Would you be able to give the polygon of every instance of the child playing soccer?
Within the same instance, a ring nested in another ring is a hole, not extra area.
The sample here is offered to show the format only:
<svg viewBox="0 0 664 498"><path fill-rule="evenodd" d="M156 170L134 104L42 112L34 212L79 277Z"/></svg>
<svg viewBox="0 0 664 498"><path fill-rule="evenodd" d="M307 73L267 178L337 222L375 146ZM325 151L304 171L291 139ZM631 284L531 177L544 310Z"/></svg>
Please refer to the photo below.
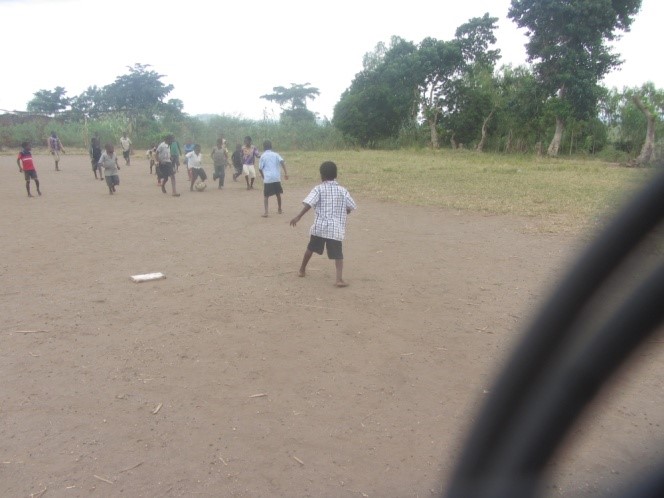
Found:
<svg viewBox="0 0 664 498"><path fill-rule="evenodd" d="M208 179L202 165L201 145L196 144L191 152L187 153L185 157L185 163L188 169L190 178L190 191L194 191L194 185L199 177L203 182Z"/></svg>
<svg viewBox="0 0 664 498"><path fill-rule="evenodd" d="M31 153L31 144L28 142L22 142L21 146L22 148L17 157L17 164L20 172L23 172L25 180L28 197L33 197L30 188L30 179L33 179L35 183L38 195L41 196L40 185Z"/></svg>
<svg viewBox="0 0 664 498"><path fill-rule="evenodd" d="M231 157L232 162L234 170L233 177L233 181L237 181L237 178L242 175L243 167L242 145L238 143Z"/></svg>
<svg viewBox="0 0 664 498"><path fill-rule="evenodd" d="M345 236L347 216L352 210L356 209L356 204L346 189L337 183L337 165L329 160L320 165L321 184L316 186L303 201L304 206L300 213L290 221L290 225L295 227L305 213L311 209L315 208L315 219L310 231L310 240L304 255L299 272L299 277L304 277L306 273L306 267L313 253L322 254L325 247L327 247L328 258L335 260L336 276L335 286L345 288L348 284L342 279L343 267L343 261L342 242Z"/></svg>
<svg viewBox="0 0 664 498"><path fill-rule="evenodd" d="M226 141L222 138L217 139L217 145L212 149L211 157L213 160L214 167L213 180L218 180L218 189L223 189L225 178L225 171L228 161L228 151L226 147Z"/></svg>
<svg viewBox="0 0 664 498"><path fill-rule="evenodd" d="M98 163L100 170L103 168L106 181L109 190L109 194L113 195L116 191L115 187L119 185L119 177L118 172L120 169L118 162L118 158L114 151L114 146L111 144L105 144L105 151L102 153Z"/></svg>

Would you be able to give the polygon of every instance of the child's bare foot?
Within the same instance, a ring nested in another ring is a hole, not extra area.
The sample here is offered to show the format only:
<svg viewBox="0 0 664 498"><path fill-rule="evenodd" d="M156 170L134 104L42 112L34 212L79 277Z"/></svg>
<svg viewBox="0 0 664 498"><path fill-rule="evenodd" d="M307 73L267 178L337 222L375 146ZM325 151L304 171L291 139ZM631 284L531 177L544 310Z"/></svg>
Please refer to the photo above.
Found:
<svg viewBox="0 0 664 498"><path fill-rule="evenodd" d="M298 277L305 277L306 275L306 274L305 270L299 270L298 273Z"/></svg>
<svg viewBox="0 0 664 498"><path fill-rule="evenodd" d="M28 196L29 197L35 197L33 195L29 193Z"/></svg>
<svg viewBox="0 0 664 498"><path fill-rule="evenodd" d="M348 285L349 284L342 280L341 281L337 281L335 284L336 287L347 287Z"/></svg>
<svg viewBox="0 0 664 498"><path fill-rule="evenodd" d="M283 214L283 213L282 209L279 209L278 212L278 214Z"/></svg>
<svg viewBox="0 0 664 498"><path fill-rule="evenodd" d="M262 215L263 218L267 218L268 216L268 214L266 213Z"/></svg>

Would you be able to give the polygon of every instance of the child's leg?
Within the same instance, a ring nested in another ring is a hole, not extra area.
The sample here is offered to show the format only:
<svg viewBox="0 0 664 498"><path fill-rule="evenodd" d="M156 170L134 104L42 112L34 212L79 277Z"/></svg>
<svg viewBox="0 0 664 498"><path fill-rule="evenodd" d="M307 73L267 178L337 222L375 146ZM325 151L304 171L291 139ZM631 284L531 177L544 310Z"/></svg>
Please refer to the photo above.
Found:
<svg viewBox="0 0 664 498"><path fill-rule="evenodd" d="M194 184L196 179L196 175L195 175L190 171L192 170L188 170L190 181L190 191L193 191Z"/></svg>
<svg viewBox="0 0 664 498"><path fill-rule="evenodd" d="M172 190L172 195L176 197L180 195L176 192L176 183L175 174L170 175Z"/></svg>
<svg viewBox="0 0 664 498"><path fill-rule="evenodd" d="M35 179L35 183L38 195L40 196L42 195L40 189L40 184L38 179L36 177Z"/></svg>
<svg viewBox="0 0 664 498"><path fill-rule="evenodd" d="M169 177L170 176L163 176L165 177L161 178L161 184L160 182L162 192L165 193L167 193L165 186L168 181Z"/></svg>
<svg viewBox="0 0 664 498"><path fill-rule="evenodd" d="M247 185L247 189L250 189L249 174L248 174L246 175L245 176L246 183ZM253 183L253 180L252 181Z"/></svg>
<svg viewBox="0 0 664 498"><path fill-rule="evenodd" d="M32 197L30 189L30 179L26 180L26 185L27 195L30 197Z"/></svg>
<svg viewBox="0 0 664 498"><path fill-rule="evenodd" d="M276 195L276 197L278 205L278 213L281 214L282 214L282 207L281 196L278 192Z"/></svg>
<svg viewBox="0 0 664 498"><path fill-rule="evenodd" d="M335 262L336 277L336 281L335 285L338 287L344 287L348 285L345 281L344 282L342 277L343 271L343 259L336 259Z"/></svg>
<svg viewBox="0 0 664 498"><path fill-rule="evenodd" d="M307 249L304 254L301 266L298 275L303 278L306 274L306 267L314 252L309 249Z"/></svg>
<svg viewBox="0 0 664 498"><path fill-rule="evenodd" d="M268 202L269 198L268 196L264 196L264 213L263 217L268 217Z"/></svg>

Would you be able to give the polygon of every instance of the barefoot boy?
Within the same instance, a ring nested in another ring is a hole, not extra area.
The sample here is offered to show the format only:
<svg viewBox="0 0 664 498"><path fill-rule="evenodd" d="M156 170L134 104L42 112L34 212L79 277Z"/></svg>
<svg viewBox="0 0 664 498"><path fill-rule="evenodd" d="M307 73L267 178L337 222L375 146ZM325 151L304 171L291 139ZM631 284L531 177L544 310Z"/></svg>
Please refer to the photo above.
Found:
<svg viewBox="0 0 664 498"><path fill-rule="evenodd" d="M102 153L98 163L100 172L100 174L103 167L106 182L109 190L109 194L113 195L116 191L116 186L118 186L120 182L118 173L120 169L118 162L118 158L114 151L114 146L110 143L105 145L105 151Z"/></svg>
<svg viewBox="0 0 664 498"><path fill-rule="evenodd" d="M306 267L313 253L322 254L324 247L327 247L328 258L335 260L336 276L335 286L344 288L348 284L342 279L343 267L343 259L342 244L345 234L347 215L356 208L356 204L346 189L337 183L337 165L329 160L320 165L321 184L316 186L303 201L304 206L300 213L290 221L290 225L295 227L305 213L311 208L315 208L315 219L310 231L310 240L304 255L299 272L299 277L304 277L306 273Z"/></svg>
<svg viewBox="0 0 664 498"><path fill-rule="evenodd" d="M40 185L31 153L31 146L29 142L24 142L21 144L22 150L18 153L17 164L20 172L23 172L25 180L28 197L33 197L30 190L30 179L33 179L35 183L38 195L41 196Z"/></svg>

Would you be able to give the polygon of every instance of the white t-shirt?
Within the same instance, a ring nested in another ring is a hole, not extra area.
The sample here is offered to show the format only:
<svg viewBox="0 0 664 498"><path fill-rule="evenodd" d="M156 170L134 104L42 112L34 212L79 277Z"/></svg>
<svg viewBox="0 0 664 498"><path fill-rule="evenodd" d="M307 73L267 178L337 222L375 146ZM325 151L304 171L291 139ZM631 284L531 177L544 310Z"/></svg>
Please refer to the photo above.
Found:
<svg viewBox="0 0 664 498"><path fill-rule="evenodd" d="M185 155L186 160L185 161L189 169L196 168L202 168L202 154L196 154L193 150Z"/></svg>
<svg viewBox="0 0 664 498"><path fill-rule="evenodd" d="M120 140L123 151L129 151L132 143L131 140L127 137L122 137Z"/></svg>

